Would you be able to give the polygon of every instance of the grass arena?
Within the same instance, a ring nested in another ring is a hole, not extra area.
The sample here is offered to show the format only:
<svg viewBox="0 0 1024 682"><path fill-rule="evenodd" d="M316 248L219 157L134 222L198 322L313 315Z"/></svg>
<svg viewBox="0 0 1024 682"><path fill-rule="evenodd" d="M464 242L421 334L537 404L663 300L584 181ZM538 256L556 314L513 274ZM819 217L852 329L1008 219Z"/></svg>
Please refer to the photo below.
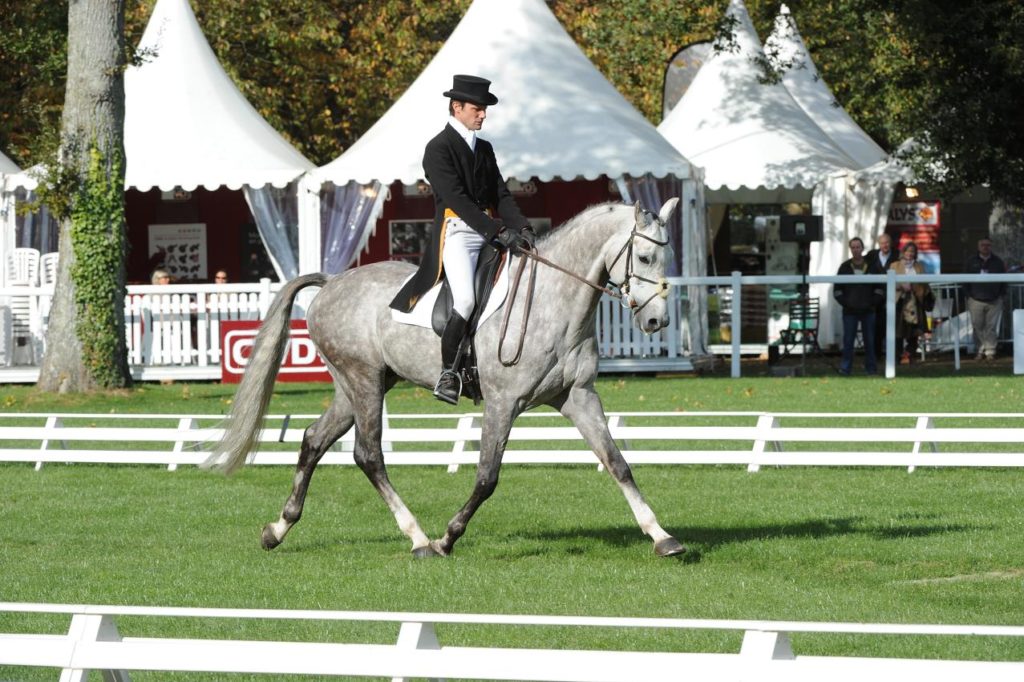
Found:
<svg viewBox="0 0 1024 682"><path fill-rule="evenodd" d="M451 557L416 561L383 502L355 466L322 466L314 478L303 518L280 547L269 553L259 548L260 527L277 516L290 484L291 466L247 467L230 478L187 467L119 465L1 463L3 491L0 495L0 601L173 606L901 623L1022 625L1024 472L1019 468L906 469L875 467L766 467L754 475L735 465L636 465L633 473L663 525L691 550L681 560L656 558L609 475L583 465L506 465L496 494L481 509ZM1010 376L882 379L870 378L731 379L678 377L601 379L598 389L607 411L1010 412L1020 406L1024 382ZM232 388L216 384L145 385L110 396L42 396L27 388L0 387L3 412L174 413L221 415L231 403ZM311 641L394 642L394 624L125 618L118 621L123 635ZM1024 661L1020 638L850 636L808 633L792 637L799 654ZM523 627L502 630L501 646L592 649L725 652L738 649L740 634L720 631L659 631ZM429 534L438 535L473 485L473 467L395 466L390 477ZM325 385L280 384L269 411L274 414L319 414L331 396ZM389 413L456 413L419 389L402 385L387 396ZM66 617L0 613L0 632L67 630ZM437 628L444 644L466 646L495 642L489 626L448 625ZM54 670L0 667L0 680L54 680ZM135 680L186 679L173 673L132 673ZM977 419L977 425L999 429L1000 419ZM187 679L225 679L189 674Z"/></svg>

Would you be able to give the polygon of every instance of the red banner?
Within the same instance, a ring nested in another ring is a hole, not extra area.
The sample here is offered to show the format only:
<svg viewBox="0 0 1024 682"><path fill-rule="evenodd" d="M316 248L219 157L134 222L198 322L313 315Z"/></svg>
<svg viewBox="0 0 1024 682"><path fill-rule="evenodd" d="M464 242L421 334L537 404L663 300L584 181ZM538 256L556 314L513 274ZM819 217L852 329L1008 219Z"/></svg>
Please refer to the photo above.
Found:
<svg viewBox="0 0 1024 682"><path fill-rule="evenodd" d="M289 382L332 381L331 377L315 346L309 336L304 320L291 320L290 339L286 346L277 377L278 381ZM257 321L222 321L220 327L221 332L222 366L222 383L238 383L241 379L251 353L257 331L261 323Z"/></svg>

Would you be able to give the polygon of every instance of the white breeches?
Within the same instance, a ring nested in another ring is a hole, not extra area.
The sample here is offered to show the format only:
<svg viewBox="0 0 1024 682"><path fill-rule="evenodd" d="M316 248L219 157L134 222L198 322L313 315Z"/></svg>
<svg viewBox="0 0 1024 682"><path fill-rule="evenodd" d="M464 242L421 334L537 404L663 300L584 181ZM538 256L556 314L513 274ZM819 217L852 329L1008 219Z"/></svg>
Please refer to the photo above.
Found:
<svg viewBox="0 0 1024 682"><path fill-rule="evenodd" d="M468 320L475 306L474 277L480 251L487 241L483 236L458 218L449 218L446 222L446 232L442 257L445 274L452 292L454 309L464 319Z"/></svg>

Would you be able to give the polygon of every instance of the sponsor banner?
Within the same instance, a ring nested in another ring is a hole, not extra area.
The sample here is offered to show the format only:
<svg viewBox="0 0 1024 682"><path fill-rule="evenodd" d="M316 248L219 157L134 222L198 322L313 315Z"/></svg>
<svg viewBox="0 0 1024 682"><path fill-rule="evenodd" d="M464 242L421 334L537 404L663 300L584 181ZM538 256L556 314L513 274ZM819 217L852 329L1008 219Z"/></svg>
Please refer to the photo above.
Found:
<svg viewBox="0 0 1024 682"><path fill-rule="evenodd" d="M900 251L909 242L914 242L918 248L918 258L927 273L940 273L941 263L939 241L941 224L940 219L941 201L914 201L912 202L893 202L888 217L886 231L893 239L895 247Z"/></svg>
<svg viewBox="0 0 1024 682"><path fill-rule="evenodd" d="M330 381L332 380L323 361L309 336L305 320L291 320L290 339L286 346L276 381L291 382ZM224 321L220 322L222 358L222 383L238 383L241 379L251 353L257 331L261 323L257 321Z"/></svg>

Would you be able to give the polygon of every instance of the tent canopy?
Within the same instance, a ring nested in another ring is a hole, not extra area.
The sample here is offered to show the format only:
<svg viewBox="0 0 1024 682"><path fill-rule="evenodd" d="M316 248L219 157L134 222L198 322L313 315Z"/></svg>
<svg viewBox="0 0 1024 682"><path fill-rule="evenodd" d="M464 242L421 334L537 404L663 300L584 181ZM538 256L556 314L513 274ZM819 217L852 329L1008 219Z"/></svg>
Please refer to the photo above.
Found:
<svg viewBox="0 0 1024 682"><path fill-rule="evenodd" d="M413 184L425 176L421 164L424 145L447 123L447 101L441 94L451 88L453 74L474 74L490 79L499 103L488 109L481 136L493 143L503 175L525 181L536 176L539 180L632 176L644 175L690 177L690 165L622 95L604 78L564 30L543 0L475 0L443 47L417 79L377 123L340 157L312 173L314 180L342 185L351 181Z"/></svg>
<svg viewBox="0 0 1024 682"><path fill-rule="evenodd" d="M861 167L837 146L800 106L782 83L766 84L759 81L761 70L756 60L764 59L764 53L746 8L741 0L731 0L727 13L736 19L735 34L737 50L714 53L702 67L682 98L657 129L693 163L704 168L709 201L719 203L773 203L808 200L815 185L831 174Z"/></svg>
<svg viewBox="0 0 1024 682"><path fill-rule="evenodd" d="M800 34L787 6L783 4L776 18L772 33L766 41L766 47L777 54L782 61L792 63L794 67L786 69L782 83L805 112L828 136L832 141L856 163L855 169L862 169L887 159L887 153L871 139L838 103L819 73Z"/></svg>
<svg viewBox="0 0 1024 682"><path fill-rule="evenodd" d="M21 169L8 157L0 150L0 174L7 175L19 173Z"/></svg>
<svg viewBox="0 0 1024 682"><path fill-rule="evenodd" d="M125 116L126 186L145 191L155 187L170 191L177 186L190 190L200 185L212 190L224 184L234 190L246 185L258 188L268 183L281 188L314 166L271 127L238 90L219 63L202 32L187 0L158 0L138 48L141 54L154 53L139 66L131 66L125 71L126 111Z"/></svg>

